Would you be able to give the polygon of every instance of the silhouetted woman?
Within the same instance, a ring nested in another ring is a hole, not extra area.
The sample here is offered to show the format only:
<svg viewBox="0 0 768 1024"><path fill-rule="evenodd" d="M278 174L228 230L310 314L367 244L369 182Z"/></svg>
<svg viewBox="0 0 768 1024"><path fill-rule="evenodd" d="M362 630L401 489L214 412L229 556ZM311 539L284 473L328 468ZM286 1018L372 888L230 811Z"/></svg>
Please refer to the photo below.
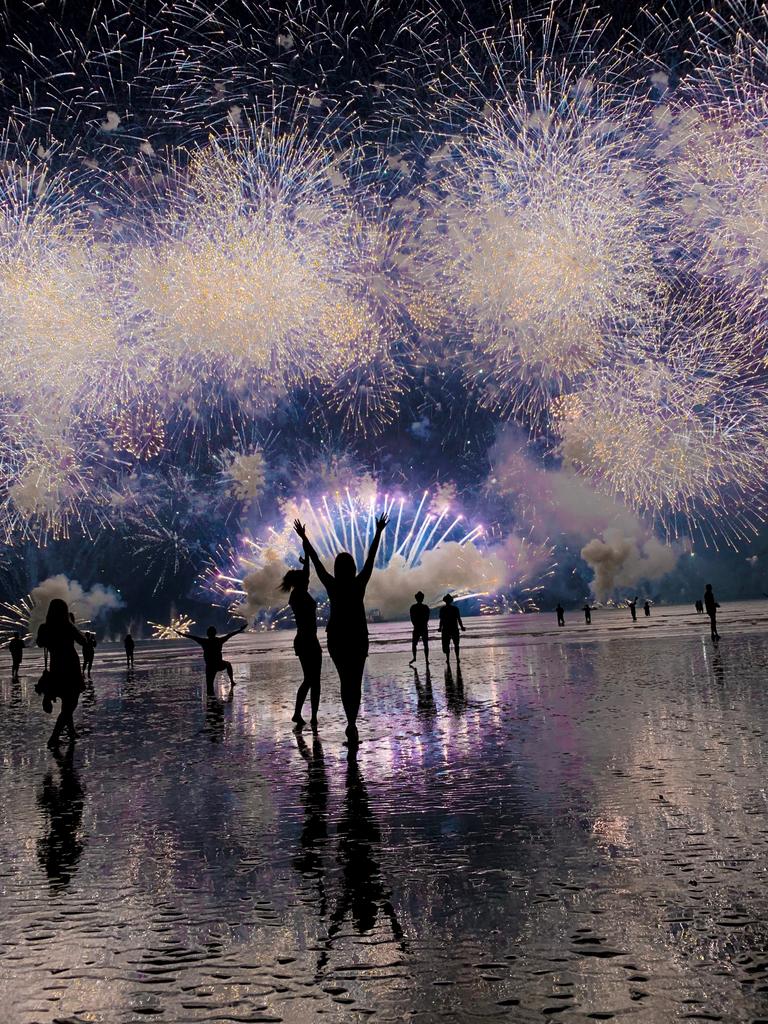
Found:
<svg viewBox="0 0 768 1024"><path fill-rule="evenodd" d="M303 672L303 681L297 692L293 720L299 727L306 724L301 712L308 693L310 694L311 710L311 725L313 729L317 726L317 718L321 688L322 651L317 637L316 602L308 591L310 570L308 557L301 558L302 568L290 570L284 575L280 589L284 592L290 592L289 603L294 615L297 630L294 640L294 651L300 662Z"/></svg>
<svg viewBox="0 0 768 1024"><path fill-rule="evenodd" d="M47 745L50 750L58 746L62 731L66 728L72 741L77 735L74 725L73 714L83 688L83 678L79 655L75 649L75 643L83 647L87 641L70 618L67 605L62 599L52 599L49 605L45 622L39 628L37 636L37 646L46 648L50 655L49 680L46 686L45 700L60 699L61 708Z"/></svg>
<svg viewBox="0 0 768 1024"><path fill-rule="evenodd" d="M361 698L362 679L368 652L368 631L364 600L366 588L371 577L382 533L389 520L385 513L376 520L375 533L363 568L359 574L353 556L345 551L335 557L333 576L326 570L307 537L304 525L297 519L293 525L304 544L304 548L328 594L330 605L330 613L327 628L328 649L339 676L341 697L348 723L346 731L350 743L356 743L358 736L356 724Z"/></svg>

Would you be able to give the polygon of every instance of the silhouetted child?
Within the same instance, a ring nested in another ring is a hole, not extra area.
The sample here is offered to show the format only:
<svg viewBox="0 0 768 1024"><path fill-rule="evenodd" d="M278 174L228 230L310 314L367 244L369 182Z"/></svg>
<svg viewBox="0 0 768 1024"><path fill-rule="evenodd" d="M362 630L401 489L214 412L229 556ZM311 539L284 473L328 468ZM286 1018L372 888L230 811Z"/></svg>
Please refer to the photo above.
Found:
<svg viewBox="0 0 768 1024"><path fill-rule="evenodd" d="M297 518L294 527L329 597L330 613L326 628L328 649L339 676L341 698L347 719L346 735L351 748L358 743L357 719L361 700L362 680L369 647L368 625L364 601L366 589L371 577L382 534L389 520L388 515L384 514L376 520L374 535L362 570L358 573L354 558L349 552L341 552L335 557L333 574L328 572L307 537L304 525Z"/></svg>
<svg viewBox="0 0 768 1024"><path fill-rule="evenodd" d="M80 694L84 688L80 659L75 649L75 642L83 647L85 639L72 621L66 603L60 599L52 599L49 605L45 622L38 628L37 645L48 649L50 657L50 668L41 679L44 710L49 713L52 709L52 701L61 700L61 709L48 742L48 749L57 749L63 729L68 729L71 741L77 737L72 714L77 706Z"/></svg>
<svg viewBox="0 0 768 1024"><path fill-rule="evenodd" d="M129 670L133 668L134 664L134 653L135 643L130 632L128 632L124 638L124 646L126 657L127 669Z"/></svg>
<svg viewBox="0 0 768 1024"><path fill-rule="evenodd" d="M181 636L197 643L202 649L204 658L207 692L213 695L215 676L222 671L226 672L231 685L234 686L233 670L230 662L223 660L223 645L234 636L244 631L247 627L247 622L240 628L229 633L219 636L215 626L209 626L204 637L174 630Z"/></svg>
<svg viewBox="0 0 768 1024"><path fill-rule="evenodd" d="M651 607L650 603L647 599L643 606L644 613L645 617L650 617L651 613Z"/></svg>
<svg viewBox="0 0 768 1024"><path fill-rule="evenodd" d="M84 634L85 642L83 646L83 673L87 672L90 677L95 654L95 649L97 645L97 640L95 634L86 632Z"/></svg>
<svg viewBox="0 0 768 1024"><path fill-rule="evenodd" d="M453 595L447 594L443 597L444 605L440 610L438 631L441 633L442 649L446 657L446 664L450 662L450 648L452 642L457 663L460 659L459 649L460 645L460 631L465 631L459 609L455 606Z"/></svg>
<svg viewBox="0 0 768 1024"><path fill-rule="evenodd" d="M565 624L564 615L564 609L559 603L556 608L557 622L558 626L562 628Z"/></svg>
<svg viewBox="0 0 768 1024"><path fill-rule="evenodd" d="M428 637L428 622L430 618L430 608L424 602L425 593L418 591L415 595L415 602L410 608L410 617L412 624L412 658L409 664L413 666L416 662L418 641L422 642L427 664L429 660Z"/></svg>
<svg viewBox="0 0 768 1024"><path fill-rule="evenodd" d="M590 625L591 623L591 609L588 603L586 603L583 608L585 620L585 624Z"/></svg>
<svg viewBox="0 0 768 1024"><path fill-rule="evenodd" d="M322 651L317 637L316 602L308 591L310 571L309 560L306 556L301 559L302 568L290 570L284 575L280 589L284 592L290 592L289 605L293 612L297 630L293 645L303 671L303 680L297 691L294 714L292 720L299 728L305 724L302 712L304 703L309 692L311 707L311 727L316 729L321 687Z"/></svg>
<svg viewBox="0 0 768 1024"><path fill-rule="evenodd" d="M714 641L720 639L717 629L716 620L717 610L720 606L715 599L711 584L707 584L705 588L704 599L704 605L706 612L710 619L711 629L711 636Z"/></svg>
<svg viewBox="0 0 768 1024"><path fill-rule="evenodd" d="M630 611L633 623L637 621L636 607L638 599L637 595L632 601L628 601L627 605Z"/></svg>
<svg viewBox="0 0 768 1024"><path fill-rule="evenodd" d="M23 652L25 645L18 631L13 636L8 645L8 648L11 655L12 663L12 677L18 677L23 657Z"/></svg>

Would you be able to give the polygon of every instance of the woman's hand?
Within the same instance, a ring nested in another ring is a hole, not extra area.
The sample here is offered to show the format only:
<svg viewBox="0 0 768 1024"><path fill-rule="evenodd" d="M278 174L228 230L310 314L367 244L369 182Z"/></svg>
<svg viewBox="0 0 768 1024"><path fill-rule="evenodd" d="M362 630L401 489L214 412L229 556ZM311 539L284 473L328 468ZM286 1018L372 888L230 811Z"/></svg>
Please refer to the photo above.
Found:
<svg viewBox="0 0 768 1024"><path fill-rule="evenodd" d="M298 518L294 520L294 529L298 536L304 541L306 540L306 531L305 526Z"/></svg>
<svg viewBox="0 0 768 1024"><path fill-rule="evenodd" d="M381 516L376 519L376 533L381 534L386 527L389 521L389 517L387 513L383 513Z"/></svg>

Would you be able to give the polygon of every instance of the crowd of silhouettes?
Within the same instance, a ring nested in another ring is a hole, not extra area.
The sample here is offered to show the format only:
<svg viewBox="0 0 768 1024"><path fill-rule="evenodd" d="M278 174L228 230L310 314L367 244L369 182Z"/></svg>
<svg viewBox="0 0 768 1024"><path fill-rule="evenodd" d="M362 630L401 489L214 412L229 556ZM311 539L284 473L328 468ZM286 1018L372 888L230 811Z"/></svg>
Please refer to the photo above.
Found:
<svg viewBox="0 0 768 1024"><path fill-rule="evenodd" d="M718 642L720 638L717 628L717 610L720 606L715 599L711 584L706 584L703 602L700 598L695 601L695 609L698 614L706 613L710 619L711 629L711 638ZM637 622L637 606L639 598L635 596L632 600L627 599L626 604L633 622ZM559 602L555 609L558 627L565 627L565 610ZM586 625L591 625L593 608L587 600L582 608ZM642 606L645 618L651 617L652 602L646 598Z"/></svg>

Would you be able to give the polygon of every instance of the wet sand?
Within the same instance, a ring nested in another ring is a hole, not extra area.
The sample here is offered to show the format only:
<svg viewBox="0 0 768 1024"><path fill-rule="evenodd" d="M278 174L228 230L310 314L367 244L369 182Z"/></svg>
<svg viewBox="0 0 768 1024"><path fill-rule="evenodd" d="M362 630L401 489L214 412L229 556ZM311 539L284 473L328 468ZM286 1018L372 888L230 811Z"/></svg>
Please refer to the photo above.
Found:
<svg viewBox="0 0 768 1024"><path fill-rule="evenodd" d="M633 626L627 612L595 612L591 631L575 611L559 631L552 616L469 620L461 676L446 676L436 644L431 676L408 669L408 639L401 625L374 630L356 762L348 760L335 675L326 657L319 736L292 734L290 718L298 673L288 634L249 635L231 644L237 682L230 700L223 675L215 700L207 700L197 652L182 644L138 645L135 672L127 678L119 649L98 647L93 681L76 716L83 733L72 754L55 758L44 749L50 725L33 690L41 665L37 653L25 660L21 682L12 685L7 665L0 676L0 1020L9 1022L272 1021L575 1021L621 1019L662 1024L677 1020L768 1021L768 932L766 763L768 604L724 607L719 648L712 647L705 618L685 609L657 610Z"/></svg>

